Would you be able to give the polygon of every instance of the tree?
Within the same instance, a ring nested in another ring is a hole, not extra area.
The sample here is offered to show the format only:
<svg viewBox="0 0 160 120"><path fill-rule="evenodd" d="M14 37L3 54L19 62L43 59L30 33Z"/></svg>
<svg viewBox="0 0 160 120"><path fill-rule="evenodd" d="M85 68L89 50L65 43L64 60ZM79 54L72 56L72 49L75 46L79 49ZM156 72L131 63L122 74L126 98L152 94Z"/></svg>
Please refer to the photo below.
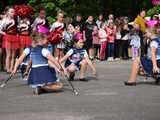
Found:
<svg viewBox="0 0 160 120"><path fill-rule="evenodd" d="M98 16L99 13L103 13L106 15L110 14L111 13L117 16L125 16L134 17L139 13L140 9L144 8L149 9L153 7L151 3L151 0L23 0L1 0L0 2L1 10L5 8L4 7L8 5L23 4L27 3L33 7L36 13L38 13L39 9L42 7L44 7L46 9L48 18L50 22L52 22L54 21L56 16L57 10L61 9L62 10L65 12L65 15L72 17L77 13L81 13L84 17L87 17L89 15Z"/></svg>

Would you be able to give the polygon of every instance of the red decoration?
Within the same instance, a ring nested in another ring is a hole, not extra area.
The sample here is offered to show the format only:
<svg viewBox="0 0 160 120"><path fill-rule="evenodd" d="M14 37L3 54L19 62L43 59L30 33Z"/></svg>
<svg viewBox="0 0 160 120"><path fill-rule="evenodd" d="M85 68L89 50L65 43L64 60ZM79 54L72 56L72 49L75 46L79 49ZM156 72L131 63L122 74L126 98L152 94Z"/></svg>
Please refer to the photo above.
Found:
<svg viewBox="0 0 160 120"><path fill-rule="evenodd" d="M152 4L155 5L160 5L160 0L152 0Z"/></svg>
<svg viewBox="0 0 160 120"><path fill-rule="evenodd" d="M64 29L63 31L63 28L58 28L60 27L57 28L53 31L51 32L48 38L49 42L52 44L56 44L60 43L63 37L62 32L63 34Z"/></svg>
<svg viewBox="0 0 160 120"><path fill-rule="evenodd" d="M14 5L15 13L16 15L22 17L31 17L29 16L34 15L34 11L32 7L27 5L16 5L15 7Z"/></svg>

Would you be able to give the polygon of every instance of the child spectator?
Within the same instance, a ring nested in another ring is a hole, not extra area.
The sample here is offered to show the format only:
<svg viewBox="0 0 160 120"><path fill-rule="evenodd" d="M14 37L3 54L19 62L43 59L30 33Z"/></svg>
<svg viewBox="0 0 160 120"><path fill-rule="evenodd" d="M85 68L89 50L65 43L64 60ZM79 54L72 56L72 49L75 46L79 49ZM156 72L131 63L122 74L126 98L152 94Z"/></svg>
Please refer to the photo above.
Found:
<svg viewBox="0 0 160 120"><path fill-rule="evenodd" d="M94 58L99 59L100 45L100 43L98 35L98 27L96 26L95 25L92 33L93 39L94 52L95 50Z"/></svg>
<svg viewBox="0 0 160 120"><path fill-rule="evenodd" d="M106 29L107 37L108 51L108 61L113 61L114 59L114 47L115 37L116 29L113 22L109 22L108 27Z"/></svg>
<svg viewBox="0 0 160 120"><path fill-rule="evenodd" d="M105 58L106 52L107 38L107 34L105 30L105 26L106 28L105 24L101 24L100 27L99 32L98 30L98 34L100 41L101 45L100 54L100 59L101 61L105 60L106 56Z"/></svg>
<svg viewBox="0 0 160 120"><path fill-rule="evenodd" d="M140 42L140 38L138 34L135 29L132 29L130 37L130 41L131 39L130 43L132 51L131 50L132 54L132 60L136 59L135 58L139 57L140 47L141 46Z"/></svg>

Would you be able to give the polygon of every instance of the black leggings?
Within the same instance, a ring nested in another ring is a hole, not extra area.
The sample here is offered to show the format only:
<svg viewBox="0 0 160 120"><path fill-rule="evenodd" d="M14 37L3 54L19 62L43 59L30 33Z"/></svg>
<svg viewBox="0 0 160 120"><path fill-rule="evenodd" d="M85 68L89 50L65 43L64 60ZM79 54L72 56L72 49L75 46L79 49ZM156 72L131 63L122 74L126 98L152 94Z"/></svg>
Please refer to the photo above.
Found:
<svg viewBox="0 0 160 120"><path fill-rule="evenodd" d="M122 44L122 58L124 59L128 59L129 58L128 53L128 49L129 45L128 44L128 40L124 40L120 41L122 42L121 46Z"/></svg>

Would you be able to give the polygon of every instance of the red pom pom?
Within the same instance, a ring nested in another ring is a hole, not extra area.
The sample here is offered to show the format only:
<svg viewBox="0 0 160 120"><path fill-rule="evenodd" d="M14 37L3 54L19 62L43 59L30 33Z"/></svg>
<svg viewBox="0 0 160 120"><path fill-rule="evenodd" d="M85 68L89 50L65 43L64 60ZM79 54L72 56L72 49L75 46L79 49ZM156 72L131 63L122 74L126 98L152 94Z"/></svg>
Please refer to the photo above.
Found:
<svg viewBox="0 0 160 120"><path fill-rule="evenodd" d="M34 15L34 11L33 8L27 5L17 5L13 8L15 9L16 16L25 17L31 17L29 16Z"/></svg>
<svg viewBox="0 0 160 120"><path fill-rule="evenodd" d="M63 37L62 35L63 31L63 29L56 29L52 32L51 32L48 38L48 39L51 44L56 44L60 43Z"/></svg>

